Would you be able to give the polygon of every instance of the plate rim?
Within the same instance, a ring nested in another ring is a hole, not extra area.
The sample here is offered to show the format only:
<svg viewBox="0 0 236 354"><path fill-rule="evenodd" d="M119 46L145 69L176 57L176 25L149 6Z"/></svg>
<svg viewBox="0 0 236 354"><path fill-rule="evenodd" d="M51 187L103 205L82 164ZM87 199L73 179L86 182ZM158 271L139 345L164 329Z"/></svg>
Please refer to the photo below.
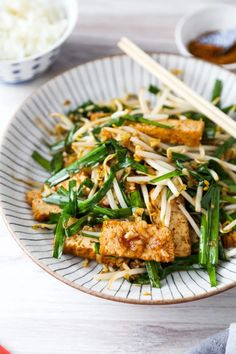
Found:
<svg viewBox="0 0 236 354"><path fill-rule="evenodd" d="M101 293L98 292L72 282L55 272L42 262L33 256L31 253L18 238L14 231L9 224L4 211L2 200L0 198L0 213L9 232L18 245L30 259L42 269L58 280L71 287L84 293L103 299L127 304L142 305L173 305L195 301L218 295L226 291L236 287L236 280L219 288L212 288L206 293L186 297L177 299L164 300L157 300L129 299L112 295ZM36 94L45 86L49 84L61 76L84 65L96 63L94 62L119 57L128 57L127 54L113 54L106 56L104 56L78 64L67 70L63 71L47 81L32 91L22 102L17 108L7 123L4 133L1 140L0 149L0 155L2 154L3 142L8 131L17 114L28 100L29 99ZM217 65L198 58L171 52L164 52L148 51L149 54L154 55L160 55L175 56L189 60L202 62L210 67L215 67L231 74L236 77L236 73L232 72L221 65ZM0 183L0 191L3 187Z"/></svg>

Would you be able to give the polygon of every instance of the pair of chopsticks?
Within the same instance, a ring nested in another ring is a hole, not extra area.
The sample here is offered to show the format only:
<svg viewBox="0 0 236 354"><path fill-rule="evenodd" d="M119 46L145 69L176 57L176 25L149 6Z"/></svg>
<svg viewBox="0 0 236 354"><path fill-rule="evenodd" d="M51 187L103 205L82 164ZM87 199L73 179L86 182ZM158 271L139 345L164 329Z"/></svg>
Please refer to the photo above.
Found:
<svg viewBox="0 0 236 354"><path fill-rule="evenodd" d="M122 38L118 43L118 47L130 57L162 82L173 91L181 97L190 103L200 112L211 120L236 139L236 122L218 108L195 92L184 83L154 60L147 54L131 41L126 38Z"/></svg>

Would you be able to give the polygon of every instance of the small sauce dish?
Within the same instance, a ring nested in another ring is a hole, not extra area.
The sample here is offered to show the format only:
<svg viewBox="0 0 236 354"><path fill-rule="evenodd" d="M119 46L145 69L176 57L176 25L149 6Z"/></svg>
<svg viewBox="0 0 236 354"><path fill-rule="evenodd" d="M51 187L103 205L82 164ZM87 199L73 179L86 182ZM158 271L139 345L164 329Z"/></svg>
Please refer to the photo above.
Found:
<svg viewBox="0 0 236 354"><path fill-rule="evenodd" d="M226 5L217 5L203 8L190 14L183 17L178 23L175 30L175 38L177 47L179 51L182 55L188 56L192 56L192 55L189 49L189 43L192 41L197 40L200 36L211 32L218 31L223 31L230 30L236 28L236 24L235 20L236 16L236 6L229 5L225 4ZM234 63L226 64L222 65L227 69L232 70L236 69L236 58ZM207 56L204 59L204 54L201 52L201 58L206 60L208 59Z"/></svg>

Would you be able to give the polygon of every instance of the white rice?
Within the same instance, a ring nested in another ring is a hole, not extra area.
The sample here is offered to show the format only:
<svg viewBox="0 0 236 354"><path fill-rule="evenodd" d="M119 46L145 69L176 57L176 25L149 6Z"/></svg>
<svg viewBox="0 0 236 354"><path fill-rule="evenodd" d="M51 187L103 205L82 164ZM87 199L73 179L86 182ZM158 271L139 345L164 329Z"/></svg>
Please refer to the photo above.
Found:
<svg viewBox="0 0 236 354"><path fill-rule="evenodd" d="M66 18L62 7L57 5L55 1L39 0L0 0L0 60L22 59L45 51L61 38L65 31L68 25L68 21Z"/></svg>

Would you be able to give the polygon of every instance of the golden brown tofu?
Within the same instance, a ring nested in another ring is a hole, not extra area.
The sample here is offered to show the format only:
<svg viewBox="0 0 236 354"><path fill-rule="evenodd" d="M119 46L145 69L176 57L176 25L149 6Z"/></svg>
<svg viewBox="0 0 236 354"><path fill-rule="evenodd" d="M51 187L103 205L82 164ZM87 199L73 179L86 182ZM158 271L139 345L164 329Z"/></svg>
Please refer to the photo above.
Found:
<svg viewBox="0 0 236 354"><path fill-rule="evenodd" d="M40 222L48 220L51 213L58 213L62 210L61 209L59 206L45 203L42 199L43 198L34 198L32 202L32 211L34 219Z"/></svg>
<svg viewBox="0 0 236 354"><path fill-rule="evenodd" d="M53 205L45 203L42 199L41 192L40 190L33 190L28 192L27 191L26 198L27 202L32 206L32 211L34 219L40 222L48 220L51 213L57 213L61 211L60 207L56 205Z"/></svg>
<svg viewBox="0 0 236 354"><path fill-rule="evenodd" d="M189 229L190 238L191 242L191 245L197 244L199 242L199 238L194 229L190 226Z"/></svg>
<svg viewBox="0 0 236 354"><path fill-rule="evenodd" d="M119 267L124 263L126 263L130 260L120 257L103 256L95 253L94 248L94 243L97 241L94 239L85 237L78 234L75 235L70 237L65 238L63 253L67 254L71 254L76 256L93 260L95 260L99 263L101 263L114 267Z"/></svg>
<svg viewBox="0 0 236 354"><path fill-rule="evenodd" d="M66 237L65 239L64 248L63 252L67 254L73 254L73 255L85 258L92 259L96 259L96 254L94 250L94 244L96 240L91 238L85 237L77 234L70 237Z"/></svg>
<svg viewBox="0 0 236 354"><path fill-rule="evenodd" d="M204 128L204 121L197 121L189 119L183 120L171 119L161 121L162 124L167 124L172 126L171 130L167 128L162 128L146 124L138 123L130 124L140 131L152 137L160 139L161 141L173 144L177 144L191 146L199 146L203 134Z"/></svg>
<svg viewBox="0 0 236 354"><path fill-rule="evenodd" d="M28 191L26 194L26 200L28 204L32 206L33 199L38 198L42 197L41 196L41 191L39 190L30 190L32 191Z"/></svg>
<svg viewBox="0 0 236 354"><path fill-rule="evenodd" d="M175 257L185 257L190 255L191 253L191 240L189 226L188 222L186 218L179 209L175 200L174 199L171 203L171 214L169 228L171 232L173 239L175 247ZM153 214L153 218L154 222L158 225L160 225L160 211L158 208L157 211Z"/></svg>
<svg viewBox="0 0 236 354"><path fill-rule="evenodd" d="M169 227L174 241L175 247L175 256L178 257L185 257L190 255L191 253L191 240L189 232L189 227L188 222L186 218L181 212L180 210L173 210L171 214L170 225Z"/></svg>
<svg viewBox="0 0 236 354"><path fill-rule="evenodd" d="M222 238L223 245L225 248L229 248L236 247L236 231L234 230L228 233L223 235Z"/></svg>
<svg viewBox="0 0 236 354"><path fill-rule="evenodd" d="M100 251L101 255L114 256L121 257L136 258L144 260L154 260L160 262L170 262L174 260L174 245L171 233L167 227L157 227L157 225L152 224L148 224L143 220L135 222L115 220L109 220L104 222L103 221L102 233L100 239Z"/></svg>

